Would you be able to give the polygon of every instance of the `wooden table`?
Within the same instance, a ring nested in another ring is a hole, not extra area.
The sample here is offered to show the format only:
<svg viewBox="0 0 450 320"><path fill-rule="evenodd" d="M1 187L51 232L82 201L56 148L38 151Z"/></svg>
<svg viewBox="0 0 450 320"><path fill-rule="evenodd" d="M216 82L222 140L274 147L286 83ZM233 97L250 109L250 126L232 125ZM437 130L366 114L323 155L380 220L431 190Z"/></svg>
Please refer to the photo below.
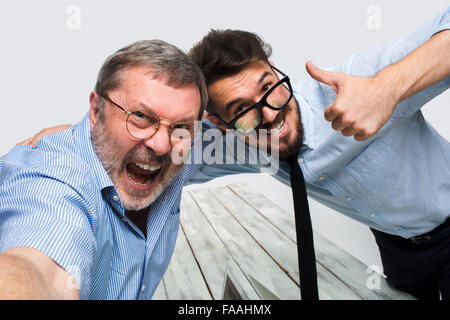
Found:
<svg viewBox="0 0 450 320"><path fill-rule="evenodd" d="M230 283L226 284L227 277L243 299L300 299L298 266L295 229L293 212L288 212L243 184L232 184L221 187L184 191L182 195L179 233L173 256L166 272L152 299L222 299L229 294ZM315 232L314 238L316 253L319 291L320 299L411 299L412 297L391 288L384 279L358 260Z"/></svg>

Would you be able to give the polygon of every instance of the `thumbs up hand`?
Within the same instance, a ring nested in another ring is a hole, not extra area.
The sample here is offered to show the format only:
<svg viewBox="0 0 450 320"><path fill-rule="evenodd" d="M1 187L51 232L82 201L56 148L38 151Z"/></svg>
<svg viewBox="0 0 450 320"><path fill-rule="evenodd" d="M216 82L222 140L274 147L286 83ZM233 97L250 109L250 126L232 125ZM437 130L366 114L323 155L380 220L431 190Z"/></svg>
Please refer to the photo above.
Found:
<svg viewBox="0 0 450 320"><path fill-rule="evenodd" d="M353 76L343 73L338 73L326 71L318 68L309 61L306 64L306 69L312 78L325 84L333 88L337 95L336 100L325 109L324 116L327 121L331 122L331 126L334 130L341 131L342 135L347 136L354 136L355 141L362 141L367 139L377 133L380 129L389 119L398 101L394 94L393 88L389 88L386 82L376 77L368 78L364 78Z"/></svg>

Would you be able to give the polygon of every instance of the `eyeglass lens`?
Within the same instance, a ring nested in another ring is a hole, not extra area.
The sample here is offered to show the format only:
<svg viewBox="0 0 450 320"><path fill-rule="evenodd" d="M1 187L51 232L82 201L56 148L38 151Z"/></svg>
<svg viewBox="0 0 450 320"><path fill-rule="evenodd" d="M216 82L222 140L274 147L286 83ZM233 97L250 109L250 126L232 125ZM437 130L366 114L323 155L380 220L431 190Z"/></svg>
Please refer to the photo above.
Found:
<svg viewBox="0 0 450 320"><path fill-rule="evenodd" d="M257 127L261 124L263 115L262 116L261 108L254 108L251 110L246 112L242 112L242 116L238 116L237 120L236 120L234 125L236 129L243 134L247 134ZM289 101L291 97L291 93L289 89L283 83L279 83L271 92L266 98L266 105L272 108L276 109L280 109L284 107Z"/></svg>

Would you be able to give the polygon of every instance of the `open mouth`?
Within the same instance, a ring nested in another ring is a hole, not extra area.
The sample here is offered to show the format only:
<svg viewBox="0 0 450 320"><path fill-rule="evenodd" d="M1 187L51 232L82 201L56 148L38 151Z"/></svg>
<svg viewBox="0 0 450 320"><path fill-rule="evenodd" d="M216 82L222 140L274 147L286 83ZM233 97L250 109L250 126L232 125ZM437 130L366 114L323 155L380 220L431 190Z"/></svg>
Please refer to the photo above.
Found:
<svg viewBox="0 0 450 320"><path fill-rule="evenodd" d="M287 125L285 121L285 117L282 117L282 118L271 126L269 132L270 135L280 135L280 136L285 134L287 127Z"/></svg>
<svg viewBox="0 0 450 320"><path fill-rule="evenodd" d="M139 162L129 162L126 167L126 174L130 183L131 183L134 188L142 190L148 189L155 180L160 172L161 166L160 164L154 164L152 165L147 163Z"/></svg>
<svg viewBox="0 0 450 320"><path fill-rule="evenodd" d="M274 134L278 134L283 130L285 123L284 119L280 119L282 120L280 121L271 128L270 133L271 134L276 135Z"/></svg>

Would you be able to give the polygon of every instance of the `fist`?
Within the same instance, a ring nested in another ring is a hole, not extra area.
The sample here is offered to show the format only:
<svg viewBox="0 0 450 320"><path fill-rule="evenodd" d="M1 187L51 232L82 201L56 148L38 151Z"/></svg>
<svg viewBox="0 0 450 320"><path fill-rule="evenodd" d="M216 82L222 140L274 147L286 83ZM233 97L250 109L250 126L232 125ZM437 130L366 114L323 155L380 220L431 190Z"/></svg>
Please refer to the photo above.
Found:
<svg viewBox="0 0 450 320"><path fill-rule="evenodd" d="M334 130L341 131L342 135L350 137L353 136L356 141L362 141L368 139L377 133L389 119L394 109L398 102L394 97L391 88L386 88L386 84L375 76L371 78L365 78L353 76L343 73L338 73L326 71L318 68L309 61L306 64L306 69L312 78L333 88L337 95L336 100L325 109L324 116L327 121L331 122L331 126Z"/></svg>

